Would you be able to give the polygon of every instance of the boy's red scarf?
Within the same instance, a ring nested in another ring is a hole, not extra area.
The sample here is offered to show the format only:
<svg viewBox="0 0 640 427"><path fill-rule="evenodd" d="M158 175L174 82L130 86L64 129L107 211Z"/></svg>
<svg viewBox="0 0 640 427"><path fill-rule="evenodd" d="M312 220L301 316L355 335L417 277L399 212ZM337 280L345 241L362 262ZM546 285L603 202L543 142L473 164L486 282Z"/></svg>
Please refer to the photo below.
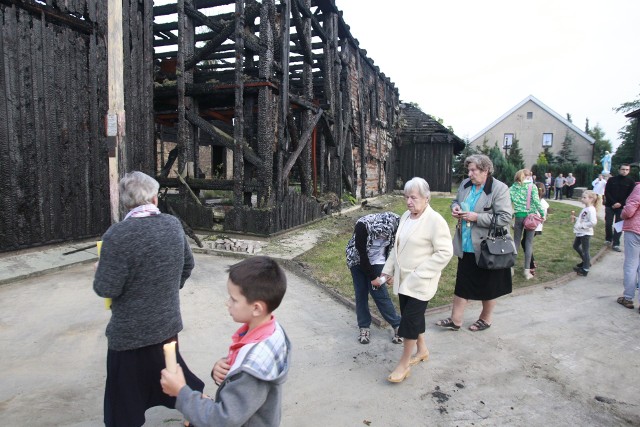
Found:
<svg viewBox="0 0 640 427"><path fill-rule="evenodd" d="M232 343L229 349L227 360L228 365L233 365L240 350L244 345L263 341L275 332L275 318L272 314L270 320L248 332L249 324L245 324L237 330L235 334L232 337Z"/></svg>

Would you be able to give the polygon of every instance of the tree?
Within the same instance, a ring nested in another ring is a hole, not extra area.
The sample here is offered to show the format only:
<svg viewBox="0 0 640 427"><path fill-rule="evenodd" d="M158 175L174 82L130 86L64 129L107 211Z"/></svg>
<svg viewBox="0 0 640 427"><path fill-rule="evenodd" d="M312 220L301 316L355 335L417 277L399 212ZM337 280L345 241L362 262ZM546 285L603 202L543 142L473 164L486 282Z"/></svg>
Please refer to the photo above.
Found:
<svg viewBox="0 0 640 427"><path fill-rule="evenodd" d="M573 150L573 136L569 134L569 131L567 130L563 141L561 150L558 154L557 162L561 164L568 164L573 165L577 164L578 160Z"/></svg>
<svg viewBox="0 0 640 427"><path fill-rule="evenodd" d="M607 139L605 139L605 134L598 124L592 129L587 128L587 133L595 139L594 145L593 158L594 162L599 162L602 157L604 156L606 151L613 152L612 143Z"/></svg>
<svg viewBox="0 0 640 427"><path fill-rule="evenodd" d="M636 131L638 124L638 119L632 121L620 130L618 134L622 142L617 149L612 159L612 164L611 168L612 172L618 170L621 164L626 163L631 163L634 161L634 157L636 146L635 139Z"/></svg>
<svg viewBox="0 0 640 427"><path fill-rule="evenodd" d="M619 130L618 135L622 142L619 147L618 147L612 160L612 171L617 171L622 163L630 163L634 161L634 157L636 146L636 141L635 140L638 129L638 119L629 121L629 123ZM640 97L633 101L625 102L613 110L617 113L625 113L640 108Z"/></svg>
<svg viewBox="0 0 640 427"><path fill-rule="evenodd" d="M546 156L544 151L542 152L540 152L537 159L536 164L540 166L544 166L546 167L549 163Z"/></svg>
<svg viewBox="0 0 640 427"><path fill-rule="evenodd" d="M548 147L544 147L543 151L544 152L540 154L543 154L547 162L547 164L552 164L557 163L556 156L550 151L550 147L546 146Z"/></svg>
<svg viewBox="0 0 640 427"><path fill-rule="evenodd" d="M503 182L509 186L513 181L516 170L514 166L506 161L501 149L498 146L497 141L494 146L490 148L488 155L492 162L494 167L494 171L493 175L499 180Z"/></svg>
<svg viewBox="0 0 640 427"><path fill-rule="evenodd" d="M488 146L488 141L486 137L483 140L482 145L479 147L477 149L480 154L483 154L489 156L490 152L492 148Z"/></svg>
<svg viewBox="0 0 640 427"><path fill-rule="evenodd" d="M464 163L465 159L469 156L479 152L472 146L468 140L465 143L465 148L454 158L453 167L453 177L455 181L460 182L467 177L467 172Z"/></svg>
<svg viewBox="0 0 640 427"><path fill-rule="evenodd" d="M506 157L506 161L512 165L513 165L516 170L524 169L525 167L524 161L521 148L519 146L519 140L514 137L512 144Z"/></svg>

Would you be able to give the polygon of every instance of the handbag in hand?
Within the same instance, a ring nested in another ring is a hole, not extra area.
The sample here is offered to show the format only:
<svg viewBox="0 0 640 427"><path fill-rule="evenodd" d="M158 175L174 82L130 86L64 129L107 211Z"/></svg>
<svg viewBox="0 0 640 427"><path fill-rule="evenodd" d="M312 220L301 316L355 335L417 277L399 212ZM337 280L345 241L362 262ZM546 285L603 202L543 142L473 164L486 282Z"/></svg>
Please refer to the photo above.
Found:
<svg viewBox="0 0 640 427"><path fill-rule="evenodd" d="M536 213L529 213L525 218L523 222L524 228L528 230L534 230L543 222L543 218L540 214ZM526 208L528 213L530 208L531 194L532 189L533 185L530 185L528 191Z"/></svg>
<svg viewBox="0 0 640 427"><path fill-rule="evenodd" d="M478 262L478 267L491 270L496 270L510 268L515 264L517 253L512 238L503 227L497 227L496 222L496 215L494 210L493 218L490 227L488 236L481 242L481 250Z"/></svg>

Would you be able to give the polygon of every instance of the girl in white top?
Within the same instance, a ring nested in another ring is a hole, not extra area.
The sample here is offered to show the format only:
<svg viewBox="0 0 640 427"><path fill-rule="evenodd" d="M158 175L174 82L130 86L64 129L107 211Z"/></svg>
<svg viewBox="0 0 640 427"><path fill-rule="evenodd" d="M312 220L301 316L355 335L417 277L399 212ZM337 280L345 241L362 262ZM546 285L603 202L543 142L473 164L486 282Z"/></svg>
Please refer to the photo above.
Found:
<svg viewBox="0 0 640 427"><path fill-rule="evenodd" d="M573 247L583 260L573 268L579 276L587 276L590 266L590 252L589 254L590 239L594 232L594 227L597 222L596 210L598 202L597 194L590 190L585 190L582 195L581 200L585 206L577 217L572 217L572 221L575 221L574 228L575 239Z"/></svg>

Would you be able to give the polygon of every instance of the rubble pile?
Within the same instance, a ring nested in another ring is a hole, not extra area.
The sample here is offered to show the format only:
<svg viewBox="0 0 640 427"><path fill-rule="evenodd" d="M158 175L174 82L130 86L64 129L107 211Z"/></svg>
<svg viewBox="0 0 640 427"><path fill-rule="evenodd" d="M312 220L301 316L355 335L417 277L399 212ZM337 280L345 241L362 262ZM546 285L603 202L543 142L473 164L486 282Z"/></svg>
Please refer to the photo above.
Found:
<svg viewBox="0 0 640 427"><path fill-rule="evenodd" d="M260 253L267 243L263 241L249 240L245 240L230 238L220 238L213 241L203 242L209 249L222 250L233 252L238 252L252 254Z"/></svg>

